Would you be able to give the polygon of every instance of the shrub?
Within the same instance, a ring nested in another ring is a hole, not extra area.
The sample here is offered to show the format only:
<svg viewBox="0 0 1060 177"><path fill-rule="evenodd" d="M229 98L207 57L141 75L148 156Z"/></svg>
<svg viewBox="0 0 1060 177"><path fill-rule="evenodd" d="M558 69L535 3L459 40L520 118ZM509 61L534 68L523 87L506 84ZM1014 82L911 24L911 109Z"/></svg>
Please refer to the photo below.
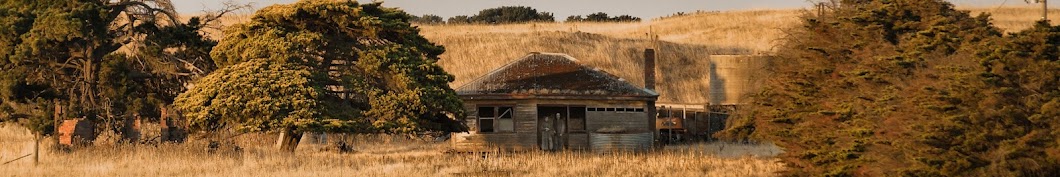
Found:
<svg viewBox="0 0 1060 177"><path fill-rule="evenodd" d="M493 8L482 10L476 15L464 18L457 18L461 16L450 18L450 22L460 22L464 19L470 23L499 24L517 23L536 22L553 22L555 21L552 13L546 12L538 12L537 10L530 7L516 6L502 6L504 7Z"/></svg>
<svg viewBox="0 0 1060 177"><path fill-rule="evenodd" d="M569 16L566 20L566 22L640 22L641 18L628 15L623 15L619 16L611 17L607 14L603 12L599 12L591 14L584 17L580 16L581 15Z"/></svg>

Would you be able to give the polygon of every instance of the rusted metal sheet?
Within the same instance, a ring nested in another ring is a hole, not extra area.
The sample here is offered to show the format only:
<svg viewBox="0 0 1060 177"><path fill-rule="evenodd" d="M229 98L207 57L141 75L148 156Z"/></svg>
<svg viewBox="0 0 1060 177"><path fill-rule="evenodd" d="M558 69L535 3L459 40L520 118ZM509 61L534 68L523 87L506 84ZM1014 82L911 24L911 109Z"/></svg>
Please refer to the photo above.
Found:
<svg viewBox="0 0 1060 177"><path fill-rule="evenodd" d="M568 136L567 148L577 150L585 150L589 149L589 146L588 133L570 133Z"/></svg>
<svg viewBox="0 0 1060 177"><path fill-rule="evenodd" d="M659 94L635 86L623 79L609 73L578 63L576 59L566 54L548 53L532 53L489 73L457 89L458 94L464 96L472 96L487 97L491 96L522 97L560 96L578 98L585 96L597 96L604 99L612 97L632 97L655 98Z"/></svg>
<svg viewBox="0 0 1060 177"><path fill-rule="evenodd" d="M536 141L536 134L514 133L454 133L451 138L450 141L453 151L464 152L475 152L502 149L500 150L518 151L535 150Z"/></svg>
<svg viewBox="0 0 1060 177"><path fill-rule="evenodd" d="M59 143L63 145L71 146L86 145L91 143L95 139L94 126L90 121L83 119L74 119L70 120L63 120L61 124L58 129L59 133Z"/></svg>
<svg viewBox="0 0 1060 177"><path fill-rule="evenodd" d="M603 152L626 151L645 151L651 149L653 140L653 132L642 132L640 133L590 133L590 149L594 152Z"/></svg>

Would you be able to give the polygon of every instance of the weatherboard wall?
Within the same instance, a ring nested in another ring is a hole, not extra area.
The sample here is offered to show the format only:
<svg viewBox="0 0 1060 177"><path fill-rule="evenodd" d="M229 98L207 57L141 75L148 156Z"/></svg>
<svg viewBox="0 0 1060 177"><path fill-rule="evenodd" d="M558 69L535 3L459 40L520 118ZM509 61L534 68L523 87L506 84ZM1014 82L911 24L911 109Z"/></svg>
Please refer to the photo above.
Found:
<svg viewBox="0 0 1060 177"><path fill-rule="evenodd" d="M538 110L539 106L574 106L592 108L638 108L646 110L649 106L646 101L616 100L566 100L558 99L536 100L515 100L507 99L485 100L465 99L464 103L467 116L462 121L471 129L467 133L455 133L451 140L452 149L458 151L478 151L499 149L520 151L525 150L535 150L540 149L539 142ZM589 133L598 130L608 127L612 129L639 130L645 131L650 129L649 123L653 121L646 112L623 112L587 111L585 117L586 125L586 131L568 133L563 138L567 149L578 149L587 150L590 146ZM514 132L479 132L477 108L481 106L514 106L514 113L513 118Z"/></svg>

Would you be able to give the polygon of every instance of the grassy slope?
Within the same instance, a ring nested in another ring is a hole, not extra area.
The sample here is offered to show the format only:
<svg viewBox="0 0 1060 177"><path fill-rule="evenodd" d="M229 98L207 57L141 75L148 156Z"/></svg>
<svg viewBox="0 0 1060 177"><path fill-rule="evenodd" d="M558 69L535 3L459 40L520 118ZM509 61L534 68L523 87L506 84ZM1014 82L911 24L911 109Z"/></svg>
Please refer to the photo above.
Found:
<svg viewBox="0 0 1060 177"><path fill-rule="evenodd" d="M531 52L550 52L567 53L586 64L600 68L638 85L643 84L642 69L642 50L657 44L658 62L658 90L661 95L660 102L702 103L706 101L707 75L709 71L705 57L716 54L745 54L768 53L774 41L781 36L781 29L796 23L797 10L765 10L718 13L703 13L655 20L642 23L540 23L501 25L459 25L421 26L425 38L447 47L447 52L441 56L440 64L449 72L457 76L457 80L450 85L455 88L494 69ZM660 41L654 45L647 35L649 31L658 35Z"/></svg>

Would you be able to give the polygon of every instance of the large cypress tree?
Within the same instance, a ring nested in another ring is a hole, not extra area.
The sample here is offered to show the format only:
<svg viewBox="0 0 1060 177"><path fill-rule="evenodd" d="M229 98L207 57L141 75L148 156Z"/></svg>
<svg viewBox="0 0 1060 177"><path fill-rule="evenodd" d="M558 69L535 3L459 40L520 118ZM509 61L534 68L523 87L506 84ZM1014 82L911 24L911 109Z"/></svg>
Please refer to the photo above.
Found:
<svg viewBox="0 0 1060 177"><path fill-rule="evenodd" d="M194 88L178 97L175 104L191 116L190 123L204 129L213 129L231 127L244 131L282 131L291 136L284 137L283 150L293 151L297 145L297 139L302 132L406 133L428 131L466 131L465 127L454 119L463 115L461 103L448 85L454 78L435 63L444 48L428 41L419 34L419 30L409 24L410 15L397 9L382 7L380 3L360 4L354 1L301 1L293 4L270 6L256 12L249 23L229 27L224 38L211 53L221 72L214 73L195 83Z"/></svg>
<svg viewBox="0 0 1060 177"><path fill-rule="evenodd" d="M0 69L4 70L4 92L3 103L17 115L41 114L52 111L54 105L64 105L67 118L80 117L107 122L115 122L142 111L152 110L169 102L179 93L183 91L183 83L212 70L213 64L207 53L215 42L206 38L200 31L207 23L218 16L192 18L187 21L180 21L168 0L11 0L0 3ZM45 122L50 127L52 114L31 116L48 120L30 122ZM6 116L12 119L26 116Z"/></svg>
<svg viewBox="0 0 1060 177"><path fill-rule="evenodd" d="M791 175L820 174L832 176L1048 176L1060 173L1060 110L1060 47L1060 28L1040 22L1031 29L1003 36L990 24L986 15L972 17L942 1L866 1L844 0L830 5L825 13L806 16L802 27L790 30L791 34L780 48L772 76L746 112L731 122L731 127L722 134L732 138L752 137L776 143L785 149L784 161L791 165Z"/></svg>
<svg viewBox="0 0 1060 177"><path fill-rule="evenodd" d="M17 122L33 131L39 141L42 136L51 134L55 128L53 119L56 105L64 105L65 118L82 117L104 123L102 127L115 128L114 124L132 116L157 113L157 108L171 102L174 97L183 90L183 83L212 70L212 63L207 53L215 43L201 35L199 30L218 16L195 17L185 21L178 20L174 9L168 0L10 0L0 2L0 71L0 111L0 123Z"/></svg>
<svg viewBox="0 0 1060 177"><path fill-rule="evenodd" d="M828 4L826 13L804 15L802 26L790 30L782 45L778 46L777 59L771 67L772 74L764 83L762 91L754 95L754 101L739 118L730 120L730 127L723 135L736 138L749 136L772 142L785 149L782 159L790 165L792 174L822 174L832 176L868 175L889 176L916 174L932 167L920 165L925 158L932 158L949 151L933 151L931 145L920 141L932 124L947 120L945 111L971 109L941 98L939 90L959 89L952 79L978 67L976 56L978 48L1001 37L999 30L991 26L987 16L972 17L967 12L955 10L951 4L936 0L843 0Z"/></svg>

